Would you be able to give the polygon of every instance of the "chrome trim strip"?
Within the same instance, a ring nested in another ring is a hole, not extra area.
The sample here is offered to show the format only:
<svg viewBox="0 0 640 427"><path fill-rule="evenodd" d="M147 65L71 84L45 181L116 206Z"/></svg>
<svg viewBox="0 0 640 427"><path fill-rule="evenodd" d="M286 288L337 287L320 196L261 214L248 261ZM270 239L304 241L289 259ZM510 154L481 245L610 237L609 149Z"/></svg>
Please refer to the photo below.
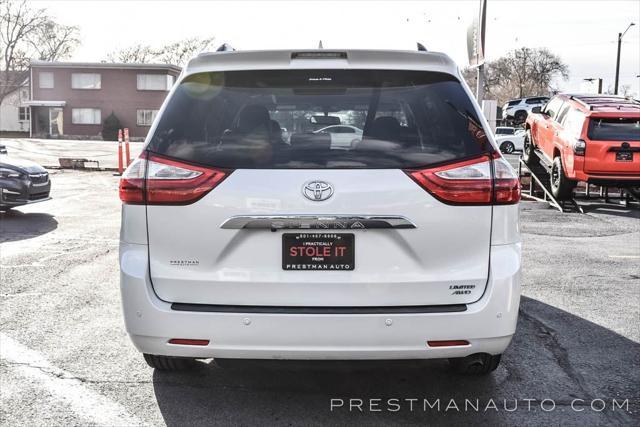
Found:
<svg viewBox="0 0 640 427"><path fill-rule="evenodd" d="M175 311L202 312L233 313L262 313L285 314L388 314L425 313L439 313L462 312L467 310L466 304L462 304L411 306L329 306L253 306L229 305L189 304L191 303L172 303L171 309Z"/></svg>
<svg viewBox="0 0 640 427"><path fill-rule="evenodd" d="M52 197L47 197L42 199L32 200L27 201L26 205L27 204L29 204L42 202L52 200Z"/></svg>
<svg viewBox="0 0 640 427"><path fill-rule="evenodd" d="M285 229L305 229L324 230L329 229L333 230L344 229L411 229L416 228L415 224L406 218L401 216L346 215L255 215L251 216L235 216L228 219L221 224L220 228L225 229L268 229L272 230Z"/></svg>

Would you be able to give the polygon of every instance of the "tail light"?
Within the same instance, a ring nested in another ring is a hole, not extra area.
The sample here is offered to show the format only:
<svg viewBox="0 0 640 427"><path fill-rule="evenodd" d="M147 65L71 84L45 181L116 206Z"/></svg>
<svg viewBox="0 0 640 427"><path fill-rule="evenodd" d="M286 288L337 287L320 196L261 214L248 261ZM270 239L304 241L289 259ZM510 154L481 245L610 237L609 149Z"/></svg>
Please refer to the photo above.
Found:
<svg viewBox="0 0 640 427"><path fill-rule="evenodd" d="M121 200L127 204L168 205L186 205L195 202L214 188L226 177L227 173L219 170L197 166L166 158L155 155L146 156L145 153L133 162L124 172L120 181L119 191Z"/></svg>
<svg viewBox="0 0 640 427"><path fill-rule="evenodd" d="M501 156L493 159L493 174L494 190L493 205L505 205L518 203L520 199L520 182L515 172L505 159Z"/></svg>
<svg viewBox="0 0 640 427"><path fill-rule="evenodd" d="M571 144L573 151L576 156L583 156L585 155L586 147L586 143L585 141L581 139L577 139Z"/></svg>
<svg viewBox="0 0 640 427"><path fill-rule="evenodd" d="M498 153L494 158L483 156L439 167L407 172L420 186L442 202L454 205L463 205L516 204L520 199L520 187L518 178L513 170Z"/></svg>
<svg viewBox="0 0 640 427"><path fill-rule="evenodd" d="M144 180L146 172L146 154L144 151L140 156L132 162L122 174L119 185L119 195L122 202L128 204L144 204L145 199L144 192Z"/></svg>

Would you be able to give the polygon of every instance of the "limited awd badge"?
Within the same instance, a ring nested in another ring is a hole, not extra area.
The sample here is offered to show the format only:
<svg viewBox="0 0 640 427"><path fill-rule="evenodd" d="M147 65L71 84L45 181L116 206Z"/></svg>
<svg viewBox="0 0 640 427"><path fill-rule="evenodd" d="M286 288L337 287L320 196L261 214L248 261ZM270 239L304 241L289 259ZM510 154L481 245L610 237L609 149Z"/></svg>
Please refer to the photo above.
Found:
<svg viewBox="0 0 640 427"><path fill-rule="evenodd" d="M315 181L310 181L304 184L302 191L303 195L310 200L315 201L323 201L329 199L333 194L334 190L332 185L324 181L314 180Z"/></svg>

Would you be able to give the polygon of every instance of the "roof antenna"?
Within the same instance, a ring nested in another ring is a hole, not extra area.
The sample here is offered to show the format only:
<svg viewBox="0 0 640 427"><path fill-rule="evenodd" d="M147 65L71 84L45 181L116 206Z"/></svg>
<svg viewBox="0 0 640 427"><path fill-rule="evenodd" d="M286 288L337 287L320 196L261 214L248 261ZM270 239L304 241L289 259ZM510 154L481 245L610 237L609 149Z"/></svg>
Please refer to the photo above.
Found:
<svg viewBox="0 0 640 427"><path fill-rule="evenodd" d="M422 51L426 52L427 50L425 46L419 42L417 42L417 49L418 51Z"/></svg>
<svg viewBox="0 0 640 427"><path fill-rule="evenodd" d="M323 49L323 47L322 40L320 40L318 45L318 49Z"/></svg>
<svg viewBox="0 0 640 427"><path fill-rule="evenodd" d="M216 52L220 52L235 51L235 50L232 46L227 43L223 43L223 44L219 46L216 50Z"/></svg>

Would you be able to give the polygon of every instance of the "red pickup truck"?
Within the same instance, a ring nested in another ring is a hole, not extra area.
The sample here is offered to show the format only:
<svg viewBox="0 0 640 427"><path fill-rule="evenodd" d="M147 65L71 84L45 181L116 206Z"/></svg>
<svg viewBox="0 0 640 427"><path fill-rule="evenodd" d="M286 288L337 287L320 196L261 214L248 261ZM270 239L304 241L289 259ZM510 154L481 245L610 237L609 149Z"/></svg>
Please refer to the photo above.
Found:
<svg viewBox="0 0 640 427"><path fill-rule="evenodd" d="M532 166L542 161L550 170L552 195L559 199L565 199L571 196L573 189L579 181L605 186L626 187L640 187L640 102L627 98L609 95L580 95L560 94L555 96L542 108L534 108L528 116L525 125L526 132L524 144L523 158L526 163Z"/></svg>

